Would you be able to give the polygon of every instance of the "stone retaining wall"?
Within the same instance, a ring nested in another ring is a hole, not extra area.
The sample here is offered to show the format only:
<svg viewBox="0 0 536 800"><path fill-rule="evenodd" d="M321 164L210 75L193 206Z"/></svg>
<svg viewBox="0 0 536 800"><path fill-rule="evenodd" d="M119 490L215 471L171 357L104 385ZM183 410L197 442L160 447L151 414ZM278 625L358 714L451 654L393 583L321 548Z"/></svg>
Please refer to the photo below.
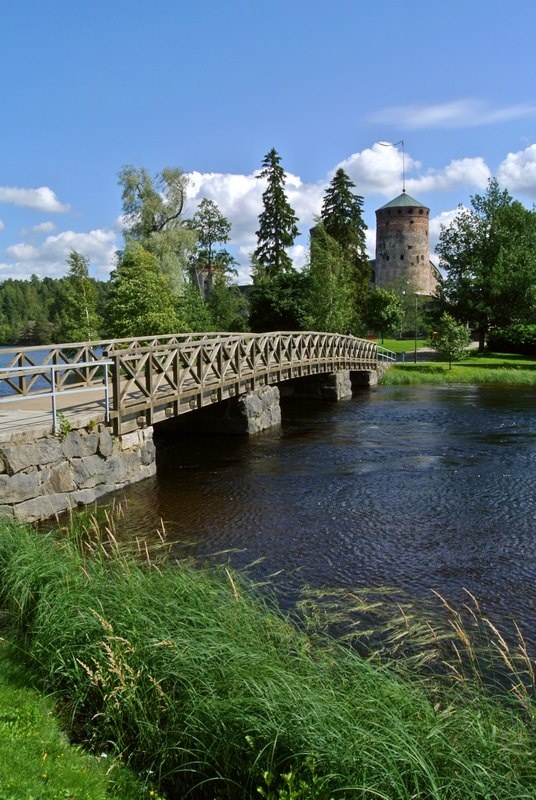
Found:
<svg viewBox="0 0 536 800"><path fill-rule="evenodd" d="M129 484L143 479L156 473L155 450L152 438L152 427L119 438L113 436L103 424L87 429L70 430L64 437L45 435L28 442L28 435L0 446L0 514L31 521L44 519L76 506L89 504L99 497Z"/></svg>

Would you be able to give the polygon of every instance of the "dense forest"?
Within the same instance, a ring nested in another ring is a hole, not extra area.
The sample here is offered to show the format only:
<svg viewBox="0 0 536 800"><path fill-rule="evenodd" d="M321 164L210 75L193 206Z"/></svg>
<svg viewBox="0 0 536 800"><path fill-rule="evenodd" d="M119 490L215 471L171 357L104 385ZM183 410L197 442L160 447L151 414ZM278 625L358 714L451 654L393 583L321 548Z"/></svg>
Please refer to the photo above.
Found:
<svg viewBox="0 0 536 800"><path fill-rule="evenodd" d="M48 277L41 279L34 275L29 281L24 280L8 279L0 283L0 345L17 345L46 344L58 341L66 309L71 302L67 277L56 279ZM109 286L108 282L89 279L94 289L97 300L97 311L102 315Z"/></svg>

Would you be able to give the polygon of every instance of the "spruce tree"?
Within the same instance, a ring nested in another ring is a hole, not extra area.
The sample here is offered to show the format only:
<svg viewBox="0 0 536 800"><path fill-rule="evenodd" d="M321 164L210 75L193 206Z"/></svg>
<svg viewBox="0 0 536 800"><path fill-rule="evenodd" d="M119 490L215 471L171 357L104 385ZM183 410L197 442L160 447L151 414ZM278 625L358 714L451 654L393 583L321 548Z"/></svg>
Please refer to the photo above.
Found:
<svg viewBox="0 0 536 800"><path fill-rule="evenodd" d="M362 325L362 315L370 290L371 268L366 252L366 226L362 217L363 198L352 192L354 184L343 169L338 168L325 194L318 226L312 231L310 260L311 288L310 306L314 326L343 333L358 332Z"/></svg>
<svg viewBox="0 0 536 800"><path fill-rule="evenodd" d="M297 222L298 218L289 203L284 190L285 182L285 174L281 164L281 158L273 147L265 157L262 164L262 169L258 177L267 180L267 187L262 196L264 209L259 216L259 228L256 233L258 245L254 253L254 258L261 269L270 278L285 272L289 272L293 270L292 262L286 249L292 246L298 234Z"/></svg>
<svg viewBox="0 0 536 800"><path fill-rule="evenodd" d="M339 168L336 172L325 194L321 212L321 220L327 233L343 247L352 252L355 259L360 262L368 262L366 251L366 231L367 227L362 218L363 197L352 192L355 185L343 169Z"/></svg>

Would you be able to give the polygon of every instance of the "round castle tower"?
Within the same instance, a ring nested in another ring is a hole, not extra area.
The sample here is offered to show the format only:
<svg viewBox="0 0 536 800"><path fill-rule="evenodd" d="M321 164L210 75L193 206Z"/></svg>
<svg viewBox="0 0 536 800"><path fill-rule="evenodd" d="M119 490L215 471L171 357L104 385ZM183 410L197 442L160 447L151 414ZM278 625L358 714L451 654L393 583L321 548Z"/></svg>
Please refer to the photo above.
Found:
<svg viewBox="0 0 536 800"><path fill-rule="evenodd" d="M413 291L428 295L434 295L439 277L438 269L430 262L429 249L429 213L430 209L404 192L376 211L376 238L375 283L376 287L387 288L395 284L408 283Z"/></svg>

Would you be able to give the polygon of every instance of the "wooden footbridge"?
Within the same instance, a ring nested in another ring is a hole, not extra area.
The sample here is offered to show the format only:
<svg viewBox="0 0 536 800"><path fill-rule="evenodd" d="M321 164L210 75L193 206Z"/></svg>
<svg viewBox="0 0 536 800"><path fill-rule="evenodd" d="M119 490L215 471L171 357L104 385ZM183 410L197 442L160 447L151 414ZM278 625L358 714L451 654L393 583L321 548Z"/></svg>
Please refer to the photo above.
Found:
<svg viewBox="0 0 536 800"><path fill-rule="evenodd" d="M273 332L261 334L201 333L75 343L0 351L0 435L11 425L30 425L48 416L48 425L56 432L62 422L76 416L99 422L105 421L112 426L115 434L121 435L171 417L256 390L267 384L275 384L305 376L346 370L360 372L377 370L380 363L394 361L394 354L377 346L376 342L351 336L313 332Z"/></svg>

